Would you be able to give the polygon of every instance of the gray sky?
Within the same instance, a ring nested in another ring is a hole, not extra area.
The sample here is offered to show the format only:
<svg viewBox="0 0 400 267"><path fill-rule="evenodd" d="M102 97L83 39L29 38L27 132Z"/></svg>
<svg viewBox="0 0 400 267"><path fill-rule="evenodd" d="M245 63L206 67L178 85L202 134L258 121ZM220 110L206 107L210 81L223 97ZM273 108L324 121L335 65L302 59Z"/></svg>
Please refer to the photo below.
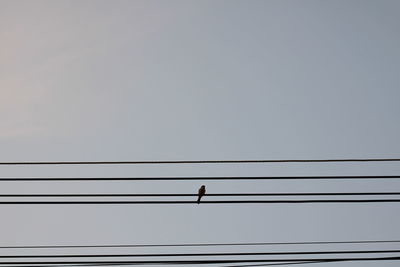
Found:
<svg viewBox="0 0 400 267"><path fill-rule="evenodd" d="M399 134L400 1L378 0L226 1L160 1L16 1L0 0L0 161L81 160L159 160L333 158L368 157L399 157ZM398 204L315 205L96 206L1 206L2 218L0 225L1 245L217 242L268 242L367 239L400 239ZM160 166L0 167L1 176L107 176L308 175L348 175L399 174L400 164L394 163L356 164L266 164L202 166ZM195 193L203 182L2 183L1 193L55 193L126 192ZM235 192L380 191L397 191L399 181L333 181L205 182L209 193ZM332 263L319 266L376 266L377 263ZM378 266L398 266L389 261Z"/></svg>

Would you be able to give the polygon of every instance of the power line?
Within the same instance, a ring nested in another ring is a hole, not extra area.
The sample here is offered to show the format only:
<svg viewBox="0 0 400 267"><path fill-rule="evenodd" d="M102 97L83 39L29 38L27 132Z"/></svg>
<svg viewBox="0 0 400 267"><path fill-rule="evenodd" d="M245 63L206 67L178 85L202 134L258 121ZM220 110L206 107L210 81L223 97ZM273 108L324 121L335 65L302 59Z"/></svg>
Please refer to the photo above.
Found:
<svg viewBox="0 0 400 267"><path fill-rule="evenodd" d="M276 245L310 245L333 244L363 244L386 243L400 243L400 240L354 240L352 241L319 241L297 242L257 242L249 243L251 242L239 243L196 243L174 244L133 244L93 245L48 245L26 246L0 246L0 249L16 249L39 248L111 248L116 247L120 248L125 247L191 247L214 246L253 246Z"/></svg>
<svg viewBox="0 0 400 267"><path fill-rule="evenodd" d="M202 201L201 204L259 204L263 203L274 204L284 204L327 203L395 203L400 202L400 199L313 199L311 200L307 199L305 200L234 200L212 201ZM39 205L43 204L47 205L52 204L60 205L65 204L72 205L76 204L85 205L106 205L139 204L137 205L144 204L197 204L197 201L0 201L0 205L16 205L20 204L27 205Z"/></svg>
<svg viewBox="0 0 400 267"><path fill-rule="evenodd" d="M286 259L240 259L236 260L228 259L198 260L139 260L109 261L32 261L28 262L24 261L16 261L0 262L0 264L16 265L31 264L96 264L161 264L204 264L246 263L279 262L289 262L312 261L330 262L335 261L335 262L354 261L396 261L400 260L400 256L393 256L391 257L371 257L335 258L308 258Z"/></svg>
<svg viewBox="0 0 400 267"><path fill-rule="evenodd" d="M299 262L281 263L264 264L260 264L242 265L232 265L220 266L223 267L248 267L265 266L280 266L295 265L319 263L333 262L335 261L299 261Z"/></svg>
<svg viewBox="0 0 400 267"><path fill-rule="evenodd" d="M313 263L317 263L328 262L326 261L319 261L315 260L317 261L303 261L299 262L279 263L259 264L253 265L255 264L249 265L239 265L225 266L228 267L242 267L249 266L247 267L254 266L273 266L292 265ZM73 267L94 266L117 266L136 265L136 264L113 263L115 264L78 264L58 265L44 265L44 267ZM16 266L23 267L33 267L38 265L18 265ZM0 265L0 266L5 267L14 267L17 265ZM165 264L168 265L172 265L170 264Z"/></svg>
<svg viewBox="0 0 400 267"><path fill-rule="evenodd" d="M249 266L247 267L254 266L282 266L293 265L304 264L319 263L323 263L320 261L302 261L300 262L279 263L262 264L252 265L239 265L225 266L228 267L242 267ZM65 265L66 267L73 266L94 266L92 265ZM62 265L57 265L55 266L45 266L48 267L62 267ZM99 265L102 266L114 266L112 265Z"/></svg>
<svg viewBox="0 0 400 267"><path fill-rule="evenodd" d="M32 264L28 265L19 265L21 264L15 265L17 264L11 265L3 265L0 263L0 267L16 267L14 266L22 267L35 267L39 266L46 267L74 267L97 266L117 266L140 265L154 265L154 263L123 263L103 264L63 264L51 265L47 264L43 265L36 265ZM289 265L308 264L314 263L335 262L333 261L320 261L314 260L316 261L302 261L296 262L274 263L253 264L249 265L229 265L225 267L242 267L249 266L247 267L254 266L285 266ZM170 265L168 266L177 265L181 265L186 263L157 263L157 265ZM191 263L196 265L200 264L204 265L204 264L208 265L213 263Z"/></svg>
<svg viewBox="0 0 400 267"><path fill-rule="evenodd" d="M250 163L305 163L338 162L396 162L400 161L400 158L349 158L345 159L292 159L284 160L286 159L270 160L265 159L235 160L168 160L130 161L24 161L4 162L0 162L0 165L105 165L138 164L138 165L145 164L227 164Z"/></svg>
<svg viewBox="0 0 400 267"><path fill-rule="evenodd" d="M128 257L204 257L227 256L245 256L280 255L318 255L341 254L375 254L400 253L400 250L347 250L345 251L300 251L278 252L246 252L224 253L172 253L164 254L166 253L154 254L88 254L74 254L42 255L0 255L0 259L6 259L29 258L105 258Z"/></svg>
<svg viewBox="0 0 400 267"><path fill-rule="evenodd" d="M7 182L8 181L154 181L189 180L187 181L196 180L323 180L354 179L400 179L400 175L376 175L372 176L364 175L357 176L345 175L340 176L256 176L258 177L250 176L246 177L246 176L237 177L233 176L217 177L8 177L0 178L0 182L3 181Z"/></svg>
<svg viewBox="0 0 400 267"><path fill-rule="evenodd" d="M210 197L229 196L353 196L376 195L400 195L400 192L324 192L322 193L228 193L208 194L204 195ZM193 197L198 195L196 194L148 194L144 193L140 194L120 194L115 194L0 194L0 197L8 198L17 197L48 197L52 198L57 197L96 197Z"/></svg>

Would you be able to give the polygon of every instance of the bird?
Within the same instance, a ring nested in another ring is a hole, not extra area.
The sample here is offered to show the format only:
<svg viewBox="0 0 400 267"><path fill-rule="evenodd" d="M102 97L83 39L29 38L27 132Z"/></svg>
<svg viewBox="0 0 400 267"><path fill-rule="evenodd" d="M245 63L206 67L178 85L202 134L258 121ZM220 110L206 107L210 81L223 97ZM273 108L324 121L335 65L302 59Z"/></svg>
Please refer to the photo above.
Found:
<svg viewBox="0 0 400 267"><path fill-rule="evenodd" d="M199 188L198 192L198 196L197 203L199 204L202 197L205 195L206 191L205 185L203 185Z"/></svg>

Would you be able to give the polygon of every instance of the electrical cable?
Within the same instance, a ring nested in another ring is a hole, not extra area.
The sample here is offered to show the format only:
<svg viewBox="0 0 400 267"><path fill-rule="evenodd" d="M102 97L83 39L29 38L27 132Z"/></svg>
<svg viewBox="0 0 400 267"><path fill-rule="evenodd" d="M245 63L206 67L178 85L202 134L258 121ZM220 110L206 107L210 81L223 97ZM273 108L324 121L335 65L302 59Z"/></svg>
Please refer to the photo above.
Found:
<svg viewBox="0 0 400 267"><path fill-rule="evenodd" d="M323 192L321 193L226 193L206 194L205 196L209 197L230 196L238 196L242 197L249 196L356 196L379 195L400 195L400 192ZM199 194L146 194L148 193L130 194L118 193L116 194L0 194L0 198L29 197L42 197L40 198L48 197L52 198L59 197L67 198L72 197L131 197L194 197Z"/></svg>
<svg viewBox="0 0 400 267"><path fill-rule="evenodd" d="M135 247L183 247L222 246L249 246L282 245L312 245L335 244L365 244L388 243L400 243L400 240L352 240L350 241L323 241L289 242L259 242L229 243L196 243L174 244L117 244L95 245L48 245L26 246L0 246L0 249L27 249L31 248L36 249L51 248L49 249L58 248L112 248Z"/></svg>
<svg viewBox="0 0 400 267"><path fill-rule="evenodd" d="M396 203L400 202L400 199L310 199L303 200L233 200L211 201L201 201L201 204L269 204L290 204L333 203ZM197 204L197 201L0 201L0 205L141 205L145 204L152 205L156 204L159 205L182 204Z"/></svg>
<svg viewBox="0 0 400 267"><path fill-rule="evenodd" d="M0 182L16 182L21 181L25 182L28 181L32 182L37 181L60 181L64 182L73 181L177 181L212 180L340 180L344 179L347 180L352 179L350 180L381 179L400 179L400 175L372 175L374 176L362 175L355 176L347 175L342 175L340 176L269 176L258 176L254 177L250 176L246 177L246 176L237 177L233 176L217 177L6 177L0 178Z"/></svg>
<svg viewBox="0 0 400 267"><path fill-rule="evenodd" d="M400 161L400 158L347 158L345 159L284 159L274 160L260 159L228 160L160 160L138 161L24 161L4 162L0 162L0 165L110 165L133 164L201 164L227 164L250 163L310 163L333 162L396 162Z"/></svg>
<svg viewBox="0 0 400 267"><path fill-rule="evenodd" d="M123 264L185 264L211 264L252 263L260 263L289 262L312 261L330 262L333 261L341 262L348 261L396 261L400 260L400 256L392 256L390 257L371 257L335 258L308 258L286 259L239 259L235 260L231 259L224 259L202 260L149 260L145 261L141 260L107 261L32 261L28 262L24 261L6 261L0 262L0 264L6 265L41 264L41 265L46 264L109 264L116 264L114 263Z"/></svg>
<svg viewBox="0 0 400 267"><path fill-rule="evenodd" d="M227 256L245 256L278 255L317 255L340 254L381 254L396 253L400 253L400 250L348 250L344 251L306 251L272 252L250 252L220 253L188 253L148 254L83 254L74 254L34 255L0 255L0 259L6 259L29 258L105 258L128 257L204 257Z"/></svg>

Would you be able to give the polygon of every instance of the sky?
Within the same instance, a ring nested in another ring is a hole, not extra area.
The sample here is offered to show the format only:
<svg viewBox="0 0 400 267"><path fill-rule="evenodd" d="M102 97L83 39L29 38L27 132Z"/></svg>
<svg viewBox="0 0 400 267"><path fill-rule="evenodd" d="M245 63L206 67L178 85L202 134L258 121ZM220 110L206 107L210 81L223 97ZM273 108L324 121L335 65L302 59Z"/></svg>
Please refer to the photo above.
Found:
<svg viewBox="0 0 400 267"><path fill-rule="evenodd" d="M264 0L204 0L134 1L114 0L46 1L0 0L0 161L161 160L382 158L399 157L400 145L399 107L400 63L400 2L395 0ZM390 239L400 239L398 204L312 204L304 205L94 206L1 206L0 245L159 243L233 242L270 242ZM399 175L399 163L334 163L300 164L276 164L124 166L0 166L1 177L81 177L221 176L326 175ZM205 184L209 193L252 192L275 192L396 191L399 181L354 181L128 182L1 183L0 193L196 193L200 185ZM329 263L321 266L376 266L376 263ZM396 266L396 262L386 262L379 266Z"/></svg>

